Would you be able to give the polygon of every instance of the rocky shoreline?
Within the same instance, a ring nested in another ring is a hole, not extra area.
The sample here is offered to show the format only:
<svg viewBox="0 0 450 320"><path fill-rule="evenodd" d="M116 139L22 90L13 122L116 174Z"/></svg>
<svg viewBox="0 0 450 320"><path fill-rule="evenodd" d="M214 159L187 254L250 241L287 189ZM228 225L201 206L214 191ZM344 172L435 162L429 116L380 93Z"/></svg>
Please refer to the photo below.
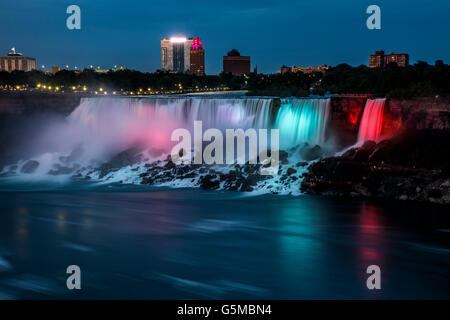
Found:
<svg viewBox="0 0 450 320"><path fill-rule="evenodd" d="M367 141L360 147L350 149L340 156L324 158L312 164L304 175L301 185L301 191L308 194L331 195L341 197L357 197L419 201L450 205L450 132L426 130L421 131L405 132L390 140L385 140L378 143Z"/></svg>
<svg viewBox="0 0 450 320"><path fill-rule="evenodd" d="M84 150L78 147L71 154L59 157L59 161L46 175L64 175L71 179L101 181L107 183L136 184L159 186L198 188L209 190L223 190L241 192L263 192L275 194L307 194L346 197L374 198L390 200L405 200L435 203L445 205L450 205L450 132L433 130L406 131L392 139L379 142L367 141L359 147L352 147L338 156L330 156L319 146L305 145L285 151L280 149L278 175L261 175L260 170L265 164L244 164L222 165L190 164L175 165L170 156L153 161L142 148L136 147L120 152L106 162L83 166L78 161ZM37 171L41 164L35 160L28 160L21 164L9 166L1 175L32 174Z"/></svg>
<svg viewBox="0 0 450 320"><path fill-rule="evenodd" d="M109 161L103 164L96 170L90 172L84 177L108 181L115 180L120 183L126 183L130 181L117 180L117 176L131 177L135 175L134 183L145 185L168 185L178 187L199 187L205 190L223 190L243 192L249 192L261 190L275 194L282 193L300 194L300 188L301 176L305 171L311 160L317 159L325 154L319 146L311 146L305 143L302 147L285 151L280 149L279 156L279 166L278 175L261 175L260 170L270 164L270 160L264 165L260 163L252 164L248 162L244 164L224 165L184 164L176 165L168 155L164 160L148 161L139 149L130 149L118 154ZM127 167L125 172L117 173ZM309 161L299 160L301 158Z"/></svg>

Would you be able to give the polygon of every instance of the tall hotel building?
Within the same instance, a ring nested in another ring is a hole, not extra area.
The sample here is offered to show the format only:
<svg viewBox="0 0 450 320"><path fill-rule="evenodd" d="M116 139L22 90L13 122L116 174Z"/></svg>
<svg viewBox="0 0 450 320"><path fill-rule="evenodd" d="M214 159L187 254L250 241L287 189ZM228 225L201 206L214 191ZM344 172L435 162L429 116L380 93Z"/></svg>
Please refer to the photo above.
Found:
<svg viewBox="0 0 450 320"><path fill-rule="evenodd" d="M177 72L185 72L189 70L190 66L190 50L193 43L193 39L188 39L180 36L169 38L165 38L161 40L161 64L162 70Z"/></svg>
<svg viewBox="0 0 450 320"><path fill-rule="evenodd" d="M21 53L17 53L13 47L12 52L5 56L0 56L0 71L6 71L11 72L15 70L26 71L31 71L36 69L36 60L35 58L23 56Z"/></svg>
<svg viewBox="0 0 450 320"><path fill-rule="evenodd" d="M205 50L200 38L193 38L193 43L190 49L190 73L200 75L204 75L205 73Z"/></svg>

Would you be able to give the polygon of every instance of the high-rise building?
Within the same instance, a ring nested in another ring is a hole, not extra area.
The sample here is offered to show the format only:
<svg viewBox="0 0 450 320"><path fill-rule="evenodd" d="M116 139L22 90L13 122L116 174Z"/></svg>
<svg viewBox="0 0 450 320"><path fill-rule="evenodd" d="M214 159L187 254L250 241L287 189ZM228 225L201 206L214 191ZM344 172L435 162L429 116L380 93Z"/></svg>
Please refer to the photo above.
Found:
<svg viewBox="0 0 450 320"><path fill-rule="evenodd" d="M161 66L162 70L177 72L185 72L189 70L190 66L190 50L194 40L180 36L175 37L161 39Z"/></svg>
<svg viewBox="0 0 450 320"><path fill-rule="evenodd" d="M374 68L382 68L386 67L389 63L395 63L400 67L404 67L409 65L409 55L405 53L398 53L400 54L395 53L385 54L384 51L380 50L381 51L376 51L375 54L370 55L369 60L369 67Z"/></svg>
<svg viewBox="0 0 450 320"><path fill-rule="evenodd" d="M228 52L227 56L223 56L223 71L226 72L237 74L245 74L250 73L250 56L241 56L239 52L235 49L234 49L229 52Z"/></svg>
<svg viewBox="0 0 450 320"><path fill-rule="evenodd" d="M192 40L193 42L190 51L190 72L193 74L201 75L205 74L205 50L200 38L193 38Z"/></svg>
<svg viewBox="0 0 450 320"><path fill-rule="evenodd" d="M15 70L26 71L31 71L36 69L36 60L35 58L23 56L21 53L16 53L15 48L12 48L12 52L11 52L6 56L0 56L0 71L6 71L11 72Z"/></svg>
<svg viewBox="0 0 450 320"><path fill-rule="evenodd" d="M60 67L56 66L52 66L52 74L55 74L61 70Z"/></svg>

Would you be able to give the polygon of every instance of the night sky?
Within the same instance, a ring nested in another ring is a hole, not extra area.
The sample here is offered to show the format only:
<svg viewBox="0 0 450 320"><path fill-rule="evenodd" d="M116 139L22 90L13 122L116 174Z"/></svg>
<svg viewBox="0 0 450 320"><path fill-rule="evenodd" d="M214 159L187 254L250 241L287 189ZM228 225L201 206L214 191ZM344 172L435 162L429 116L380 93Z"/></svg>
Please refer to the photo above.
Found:
<svg viewBox="0 0 450 320"><path fill-rule="evenodd" d="M449 20L450 0L421 1L415 0L311 0L307 1L281 0L192 0L188 1L174 0L129 0L125 1L111 0L49 0L27 1L0 0L0 55L4 55L14 46L19 52L37 58L38 66L67 65L82 68L91 65L109 68L115 65L146 71L153 71L160 68L160 39L180 34L201 37L205 45L207 74L216 74L222 70L222 56L234 47L244 55L251 55L253 68L257 63L259 72L268 73L276 72L282 64L302 66L323 64L334 65L344 62L354 65L368 64L368 55L379 48L389 52L409 52L411 63L421 60L432 63L439 58L450 64ZM373 3L381 7L382 30L367 30L366 25L366 8ZM66 25L66 7L72 4L80 5L81 11L81 30L67 30Z"/></svg>

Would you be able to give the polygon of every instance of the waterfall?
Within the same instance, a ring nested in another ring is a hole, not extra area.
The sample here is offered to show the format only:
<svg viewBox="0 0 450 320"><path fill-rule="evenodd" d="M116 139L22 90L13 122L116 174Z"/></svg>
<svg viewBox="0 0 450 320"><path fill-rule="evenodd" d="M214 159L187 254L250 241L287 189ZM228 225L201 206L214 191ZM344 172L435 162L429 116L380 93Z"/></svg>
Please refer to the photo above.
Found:
<svg viewBox="0 0 450 320"><path fill-rule="evenodd" d="M269 129L271 125L272 105L272 99L250 98L245 99L165 98L85 98L68 118L69 124L78 128L80 138L85 138L79 143L92 145L95 150L101 149L115 152L123 150L138 143L143 144L151 149L156 149L167 152L175 145L171 141L171 133L178 128L185 128L192 132L194 120L202 121L203 129L216 128L221 130L230 129L265 128Z"/></svg>
<svg viewBox="0 0 450 320"><path fill-rule="evenodd" d="M53 172L72 174L78 168L91 171L126 150L142 150L145 161L156 160L166 156L179 141L172 141L172 133L177 129L183 128L190 131L191 137L195 136L193 128L195 121L202 121L203 132L210 128L218 129L225 133L225 129L271 129L278 128L280 132L280 147L286 150L306 142L323 146L330 110L330 99L284 99L279 107L273 99L261 98L136 98L121 97L82 98L79 106L63 122L50 120L42 131L37 132L33 144L34 150L24 157L13 170L19 173L23 172L27 161L35 161L29 165L39 165L34 175L39 178Z"/></svg>
<svg viewBox="0 0 450 320"><path fill-rule="evenodd" d="M384 109L386 99L370 99L366 102L360 124L359 128L358 137L358 143L362 143L368 140L372 140L376 142L379 142L381 135L383 123L383 119Z"/></svg>
<svg viewBox="0 0 450 320"><path fill-rule="evenodd" d="M330 112L330 99L294 99L291 101L285 100L281 106L275 122L275 127L280 130L280 145L283 147L292 147L306 142L312 144L323 144L325 141L326 130Z"/></svg>

